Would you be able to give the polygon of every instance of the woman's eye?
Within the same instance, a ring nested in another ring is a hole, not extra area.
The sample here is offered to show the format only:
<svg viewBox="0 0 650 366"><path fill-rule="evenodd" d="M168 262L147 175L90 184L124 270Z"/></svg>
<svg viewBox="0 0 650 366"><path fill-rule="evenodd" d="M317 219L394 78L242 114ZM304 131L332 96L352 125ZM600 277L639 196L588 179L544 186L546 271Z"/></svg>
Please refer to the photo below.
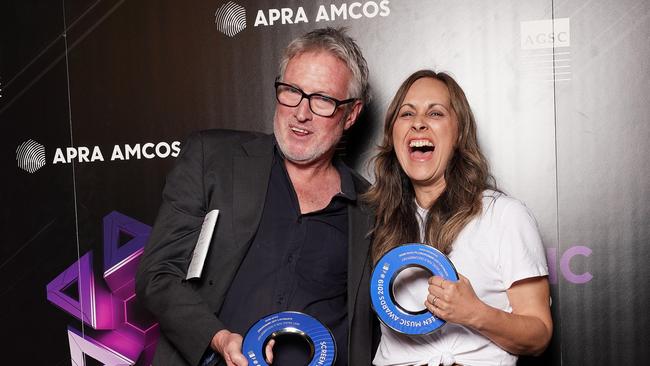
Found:
<svg viewBox="0 0 650 366"><path fill-rule="evenodd" d="M430 113L429 111L429 116L434 117L442 117L443 115L444 114L438 111L431 111Z"/></svg>
<svg viewBox="0 0 650 366"><path fill-rule="evenodd" d="M405 111L400 114L400 117L409 117L413 115L413 113L409 111Z"/></svg>

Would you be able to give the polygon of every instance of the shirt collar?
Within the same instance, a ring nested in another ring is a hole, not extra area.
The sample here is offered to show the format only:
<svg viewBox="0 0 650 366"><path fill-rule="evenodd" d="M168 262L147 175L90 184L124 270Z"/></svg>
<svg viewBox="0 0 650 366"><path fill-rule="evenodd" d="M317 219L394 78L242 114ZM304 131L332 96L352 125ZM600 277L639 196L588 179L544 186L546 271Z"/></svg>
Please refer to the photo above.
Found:
<svg viewBox="0 0 650 366"><path fill-rule="evenodd" d="M341 191L338 195L352 201L357 201L357 194L355 188L351 169L336 155L333 160L333 164L339 173L341 182Z"/></svg>
<svg viewBox="0 0 650 366"><path fill-rule="evenodd" d="M353 201L357 201L357 194L355 188L351 170L339 157L335 155L332 162L333 165L337 170L339 174L341 183L341 191L334 196L341 197ZM284 161L285 159L284 155L278 145L276 140L275 142L275 157L279 161Z"/></svg>

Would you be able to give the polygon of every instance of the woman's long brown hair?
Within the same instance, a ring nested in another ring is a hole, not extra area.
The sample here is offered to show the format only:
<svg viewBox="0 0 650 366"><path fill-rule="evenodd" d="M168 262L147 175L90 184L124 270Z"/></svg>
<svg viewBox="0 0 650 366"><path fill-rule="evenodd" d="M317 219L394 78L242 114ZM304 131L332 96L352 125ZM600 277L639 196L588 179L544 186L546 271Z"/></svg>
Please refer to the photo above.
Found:
<svg viewBox="0 0 650 366"><path fill-rule="evenodd" d="M494 181L489 172L488 164L478 145L475 119L463 90L452 77L443 72L437 73L430 70L419 70L411 75L403 82L390 104L385 119L383 141L374 160L375 185L362 197L375 210L376 220L372 233L373 237L372 256L375 262L385 253L396 246L410 242L419 242L419 227L416 217L415 193L411 181L401 168L395 153L392 132L400 107L410 87L420 78L431 78L443 82L448 88L451 105L458 119L458 138L453 155L445 171L446 189L429 209L425 222L425 242L447 254L451 251L452 244L460 232L470 220L482 211L482 192L487 189L496 189Z"/></svg>

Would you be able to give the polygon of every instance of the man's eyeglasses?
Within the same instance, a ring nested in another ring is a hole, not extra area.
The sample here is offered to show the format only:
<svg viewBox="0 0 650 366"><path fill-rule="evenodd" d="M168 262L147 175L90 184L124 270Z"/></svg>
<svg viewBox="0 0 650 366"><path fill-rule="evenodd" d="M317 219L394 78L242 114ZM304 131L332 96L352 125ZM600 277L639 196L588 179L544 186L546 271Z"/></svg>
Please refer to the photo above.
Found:
<svg viewBox="0 0 650 366"><path fill-rule="evenodd" d="M317 93L307 94L301 89L291 85L277 81L275 82L276 98L279 103L288 107L295 107L299 105L304 98L308 99L310 110L315 114L324 117L330 117L334 115L339 106L353 102L358 99L353 98L340 101L331 97Z"/></svg>

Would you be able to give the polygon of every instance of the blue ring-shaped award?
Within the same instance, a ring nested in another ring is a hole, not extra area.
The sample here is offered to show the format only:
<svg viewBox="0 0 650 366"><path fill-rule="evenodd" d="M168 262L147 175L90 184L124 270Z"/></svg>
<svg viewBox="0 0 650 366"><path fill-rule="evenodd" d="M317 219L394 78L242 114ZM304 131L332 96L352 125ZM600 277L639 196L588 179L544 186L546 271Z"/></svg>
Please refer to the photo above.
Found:
<svg viewBox="0 0 650 366"><path fill-rule="evenodd" d="M419 267L425 269L433 275L442 276L445 280L457 282L459 278L456 269L446 255L431 246L420 244L409 243L394 248L388 252L377 262L372 274L370 286L371 301L373 309L382 323L398 333L413 335L420 335L432 333L441 327L447 322L436 317L426 309L418 312L412 312L402 308L396 301L393 292L393 283L398 274L408 267Z"/></svg>
<svg viewBox="0 0 650 366"><path fill-rule="evenodd" d="M329 329L315 318L304 313L292 311L285 311L269 315L261 319L248 330L243 341L242 352L248 360L250 366L269 366L265 357L265 349L268 342L272 339L285 334L295 334L301 336L310 345L310 362L305 366L330 366L336 361L336 348L335 341Z"/></svg>

